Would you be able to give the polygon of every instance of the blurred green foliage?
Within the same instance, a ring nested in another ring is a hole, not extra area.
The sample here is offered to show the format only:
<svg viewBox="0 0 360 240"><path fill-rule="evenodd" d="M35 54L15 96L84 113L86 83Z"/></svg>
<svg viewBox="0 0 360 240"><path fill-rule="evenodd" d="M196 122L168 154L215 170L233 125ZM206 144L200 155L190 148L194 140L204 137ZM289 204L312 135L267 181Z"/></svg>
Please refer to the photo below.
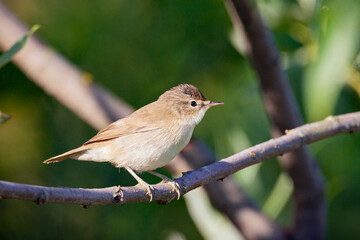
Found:
<svg viewBox="0 0 360 240"><path fill-rule="evenodd" d="M221 0L178 1L149 0L137 1L124 0L86 1L4 0L5 4L30 26L38 22L43 26L37 35L78 66L93 75L96 82L106 87L133 106L138 108L154 100L167 89L180 83L190 83L200 88L207 98L225 102L224 106L209 111L202 122L196 129L194 135L208 143L221 159L249 146L270 139L269 124L262 104L256 76L250 65L231 45L229 38L232 25ZM359 65L360 2L356 0L323 0L260 0L256 1L266 22L272 31L281 54L284 69L288 75L306 122L319 120L331 114L339 114L359 110ZM11 63L0 70L0 109L14 117L0 127L0 179L37 185L77 187L104 187L118 184L125 185L135 185L134 180L124 171L119 172L109 164L76 162L71 160L52 165L43 165L42 160L78 146L94 135L95 131L32 83ZM74 206L48 204L39 206L24 201L0 200L0 239L46 238L57 239L111 239L115 238L136 239L170 239L174 236L182 236L188 239L200 239L201 235L194 225L182 199L164 207L154 204L134 204L123 206L93 207L87 210ZM356 224L360 213L360 147L360 134L353 134L336 137L314 144L312 148L324 175L328 206L327 239L360 238L360 230ZM280 174L281 170L276 161L271 160L235 174L236 178L259 205L265 204L265 209L277 209L268 213L283 225L291 225L292 205L288 195L292 183ZM143 174L145 180L156 182L156 178Z"/></svg>

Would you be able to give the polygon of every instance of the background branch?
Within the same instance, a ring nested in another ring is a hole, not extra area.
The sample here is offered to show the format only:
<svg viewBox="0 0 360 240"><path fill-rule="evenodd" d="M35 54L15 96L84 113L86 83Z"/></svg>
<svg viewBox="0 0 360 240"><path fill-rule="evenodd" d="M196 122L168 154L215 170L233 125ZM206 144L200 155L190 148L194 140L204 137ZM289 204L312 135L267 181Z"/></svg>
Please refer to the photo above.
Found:
<svg viewBox="0 0 360 240"><path fill-rule="evenodd" d="M262 91L264 104L268 115L272 123L272 134L274 137L281 136L286 129L290 129L301 125L301 115L289 85L287 77L281 69L279 54L272 37L255 7L251 1L243 0L226 0L225 2L235 28L245 35L245 45L244 50L252 62L258 76ZM326 214L324 195L324 186L320 171L314 159L306 148L301 148L288 154L279 160L280 164L289 175L293 181L296 209L293 227L290 233L294 239L320 239L324 238Z"/></svg>
<svg viewBox="0 0 360 240"><path fill-rule="evenodd" d="M242 151L229 157L201 168L197 170L185 173L182 177L174 180L180 185L182 195L200 186L208 184L215 181L221 180L230 175L244 168L271 158L299 148L306 144L309 144L336 135L343 133L352 133L360 130L360 112L356 112L328 118L322 121L304 125L287 132L288 134L275 139L270 140ZM82 189L60 188L34 186L0 181L0 198L29 200L38 203L43 203L47 202L52 203L80 204L85 206L98 205L109 205L148 201L148 197L144 188L140 186L128 187L122 187L123 195L119 201L114 201L113 194L116 186L102 189ZM169 202L176 198L176 193L172 191L170 186L165 183L161 183L153 185L155 190L153 197L154 201Z"/></svg>

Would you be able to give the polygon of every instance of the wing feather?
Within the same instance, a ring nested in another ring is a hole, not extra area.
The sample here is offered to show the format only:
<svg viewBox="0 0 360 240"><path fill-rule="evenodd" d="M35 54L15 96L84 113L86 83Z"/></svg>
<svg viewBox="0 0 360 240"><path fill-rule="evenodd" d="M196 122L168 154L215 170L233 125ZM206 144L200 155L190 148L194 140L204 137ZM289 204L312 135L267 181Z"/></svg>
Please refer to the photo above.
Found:
<svg viewBox="0 0 360 240"><path fill-rule="evenodd" d="M161 129L161 123L164 121L156 115L152 114L147 109L148 105L147 105L132 114L109 125L103 129L96 135L92 138L83 144L84 145L101 142L107 141L127 135L145 132L152 131L159 129Z"/></svg>

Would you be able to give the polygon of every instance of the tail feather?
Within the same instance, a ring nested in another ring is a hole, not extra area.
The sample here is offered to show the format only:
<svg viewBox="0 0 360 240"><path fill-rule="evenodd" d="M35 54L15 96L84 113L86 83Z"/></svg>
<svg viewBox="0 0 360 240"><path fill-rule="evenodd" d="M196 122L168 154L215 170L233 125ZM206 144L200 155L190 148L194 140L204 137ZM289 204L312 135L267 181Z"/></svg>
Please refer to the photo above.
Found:
<svg viewBox="0 0 360 240"><path fill-rule="evenodd" d="M52 163L59 162L69 158L75 158L75 159L80 155L87 150L87 147L83 146L80 147L75 149L74 149L59 155L55 156L44 161L43 163L47 164Z"/></svg>

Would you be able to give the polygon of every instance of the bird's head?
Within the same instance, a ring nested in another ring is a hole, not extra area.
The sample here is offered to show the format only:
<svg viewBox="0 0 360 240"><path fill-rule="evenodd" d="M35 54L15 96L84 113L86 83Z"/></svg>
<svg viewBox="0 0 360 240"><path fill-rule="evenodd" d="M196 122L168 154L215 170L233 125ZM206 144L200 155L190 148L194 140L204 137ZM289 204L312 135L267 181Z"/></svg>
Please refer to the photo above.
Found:
<svg viewBox="0 0 360 240"><path fill-rule="evenodd" d="M222 102L211 101L205 98L198 88L192 85L188 84L182 84L177 86L170 89L160 96L158 100L164 105L169 107L171 111L175 113L180 119L185 121L185 123L193 125L197 125L202 119L205 113L209 108L213 106L222 105Z"/></svg>

